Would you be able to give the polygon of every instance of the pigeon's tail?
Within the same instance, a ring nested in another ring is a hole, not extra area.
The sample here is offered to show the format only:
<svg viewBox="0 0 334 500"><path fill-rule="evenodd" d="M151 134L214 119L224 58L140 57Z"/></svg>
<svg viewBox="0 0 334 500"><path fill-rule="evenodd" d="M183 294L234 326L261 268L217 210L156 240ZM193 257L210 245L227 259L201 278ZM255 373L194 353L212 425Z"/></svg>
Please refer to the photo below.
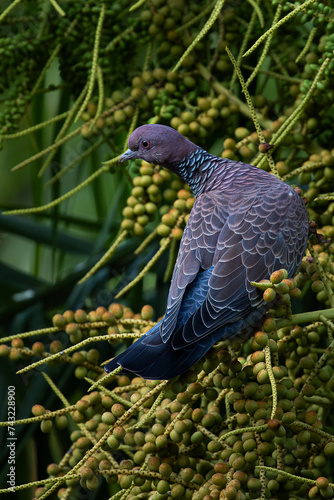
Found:
<svg viewBox="0 0 334 500"><path fill-rule="evenodd" d="M212 344L208 339L203 339L203 342L198 342L193 344L186 348L180 349L174 349L171 342L163 343L160 334L160 322L146 334L135 342L122 353L110 361L104 368L108 374L119 366L126 370L130 371L143 378L154 380L169 380L183 373L193 365L208 351Z"/></svg>
<svg viewBox="0 0 334 500"><path fill-rule="evenodd" d="M213 331L200 339L186 346L184 344L176 345L173 336L165 342L162 341L160 329L163 319L158 323L148 332L135 342L122 353L107 363L104 369L108 374L120 366L125 370L129 371L145 379L156 380L169 380L185 372L204 356L214 343L220 340L233 339L243 328L244 334L247 338L255 325L259 322L268 306L269 305L265 304L255 309L251 310L245 320L241 319L232 323L228 323L221 328ZM180 331L176 333L175 338L183 334Z"/></svg>

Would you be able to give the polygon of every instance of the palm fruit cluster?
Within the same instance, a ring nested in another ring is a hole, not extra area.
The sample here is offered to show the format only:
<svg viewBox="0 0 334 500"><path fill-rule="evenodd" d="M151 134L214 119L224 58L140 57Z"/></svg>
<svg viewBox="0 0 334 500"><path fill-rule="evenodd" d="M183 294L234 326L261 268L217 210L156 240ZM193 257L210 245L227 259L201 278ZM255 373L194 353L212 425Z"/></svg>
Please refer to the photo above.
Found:
<svg viewBox="0 0 334 500"><path fill-rule="evenodd" d="M324 322L303 326L304 321L300 313L301 324L291 324L291 300L299 299L306 280L288 278L285 269L273 272L269 281L255 283L271 306L261 328L248 341L243 338L216 344L194 367L170 382L146 381L130 374L115 375L110 385L99 385L91 392L82 392L78 400L67 407L52 411L37 402L32 408L33 417L25 419L25 425L38 420L43 433L70 432L71 448L59 463L50 463L46 468L50 483L57 493L75 499L79 486L90 491L107 487L110 496L136 500L144 497L154 500L173 498L196 500L279 498L333 498L334 441L328 430L332 413L325 410L334 398L334 360L328 345L328 332ZM123 335L131 332L141 336L153 325L154 310L146 304L138 314L126 306L114 302L108 309L100 307L87 313L81 309L53 315L54 338L48 347L40 340L27 347L17 335L9 345L0 345L0 354L16 361L37 357L49 364L66 363L74 365L74 376L92 382L98 380L103 373L98 348L80 348L83 340L92 343L103 333L103 342L117 345ZM69 337L70 343L78 346L78 350L70 354L65 341L56 340L63 330ZM48 491L42 484L36 490L34 499L42 498Z"/></svg>
<svg viewBox="0 0 334 500"><path fill-rule="evenodd" d="M180 215L188 215L192 207L195 200L190 191L188 185L184 183L175 175L162 168L151 165L146 162L142 161L139 172L132 180L133 186L130 197L127 198L127 204L122 211L123 219L120 227L136 236L142 236L144 233L144 227L150 222L155 220L157 214L160 219L160 223L157 227L157 234L163 237L169 236L171 232L174 238L179 239L182 235L182 229L175 226L179 219Z"/></svg>
<svg viewBox="0 0 334 500"><path fill-rule="evenodd" d="M310 287L314 297L322 306L331 307L330 297L329 299L328 289L334 289L332 278L334 274L334 260L333 256L334 252L334 247L331 240L324 239L323 243L315 245L317 252L317 256L316 260L310 255L304 257L298 274L296 278L299 284ZM322 229L323 234L328 238L330 238L333 234L331 230L327 231L328 226L324 226ZM328 280L326 288L326 281L324 281L324 273Z"/></svg>

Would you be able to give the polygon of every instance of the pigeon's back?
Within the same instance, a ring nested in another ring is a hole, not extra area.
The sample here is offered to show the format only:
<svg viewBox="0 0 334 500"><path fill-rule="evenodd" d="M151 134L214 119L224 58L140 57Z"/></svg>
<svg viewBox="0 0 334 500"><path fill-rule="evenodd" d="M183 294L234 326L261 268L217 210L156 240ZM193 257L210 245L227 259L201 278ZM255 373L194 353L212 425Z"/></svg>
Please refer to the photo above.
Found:
<svg viewBox="0 0 334 500"><path fill-rule="evenodd" d="M292 277L300 264L306 248L308 231L308 217L304 202L293 189L272 175L242 163L231 162L224 165L224 182L220 182L222 177L216 165L216 172L210 179L212 189L205 190L196 200L183 235L171 285L165 318L160 328L163 341L172 340L173 348L182 348L206 336L228 338L238 334L238 329L250 326L258 315L255 310L263 306L262 294L250 282L269 278L273 271L285 268Z"/></svg>

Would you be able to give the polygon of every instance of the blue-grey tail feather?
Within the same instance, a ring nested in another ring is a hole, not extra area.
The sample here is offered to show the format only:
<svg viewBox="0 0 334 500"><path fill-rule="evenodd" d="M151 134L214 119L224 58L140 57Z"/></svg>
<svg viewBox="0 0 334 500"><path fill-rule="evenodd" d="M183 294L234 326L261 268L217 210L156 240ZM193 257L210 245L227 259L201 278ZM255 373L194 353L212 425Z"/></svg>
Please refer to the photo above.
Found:
<svg viewBox="0 0 334 500"><path fill-rule="evenodd" d="M148 332L135 342L122 353L110 361L105 367L105 370L108 374L119 366L146 379L157 380L169 380L183 373L194 365L197 361L201 359L212 346L217 341L235 337L241 329L248 326L244 320L237 321L234 323L230 323L206 336L197 342L191 344L180 349L175 349L171 338L167 343L162 342L160 332L161 320ZM260 308L253 311L249 316L250 326L253 326L264 315Z"/></svg>
<svg viewBox="0 0 334 500"><path fill-rule="evenodd" d="M175 350L170 342L163 343L160 334L160 326L161 322L159 322L146 334L135 342L122 353L110 361L105 367L105 370L108 374L119 366L147 379L156 380L168 380L184 372L194 364L208 351L212 344L212 339L205 338L203 342L192 345L187 348L180 350Z"/></svg>
<svg viewBox="0 0 334 500"><path fill-rule="evenodd" d="M212 344L209 342L198 343L181 350L174 350L171 344L167 346L162 343L154 347L144 344L140 338L124 352L109 362L105 367L105 371L108 373L112 371L120 365L126 370L128 370L144 378L154 380L168 380L177 376L189 369L193 365L208 351Z"/></svg>

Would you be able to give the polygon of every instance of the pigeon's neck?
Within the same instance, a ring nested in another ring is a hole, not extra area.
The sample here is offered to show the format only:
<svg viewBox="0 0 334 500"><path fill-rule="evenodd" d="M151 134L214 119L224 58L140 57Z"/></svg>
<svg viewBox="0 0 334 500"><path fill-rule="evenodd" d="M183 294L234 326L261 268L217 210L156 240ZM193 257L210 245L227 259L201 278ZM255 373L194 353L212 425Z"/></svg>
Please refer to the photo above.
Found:
<svg viewBox="0 0 334 500"><path fill-rule="evenodd" d="M186 156L177 166L177 168L173 169L190 187L194 195L197 197L204 192L217 188L221 185L225 177L224 172L225 163L224 159L218 158L214 156L202 149L198 148ZM219 169L219 177L217 175Z"/></svg>

